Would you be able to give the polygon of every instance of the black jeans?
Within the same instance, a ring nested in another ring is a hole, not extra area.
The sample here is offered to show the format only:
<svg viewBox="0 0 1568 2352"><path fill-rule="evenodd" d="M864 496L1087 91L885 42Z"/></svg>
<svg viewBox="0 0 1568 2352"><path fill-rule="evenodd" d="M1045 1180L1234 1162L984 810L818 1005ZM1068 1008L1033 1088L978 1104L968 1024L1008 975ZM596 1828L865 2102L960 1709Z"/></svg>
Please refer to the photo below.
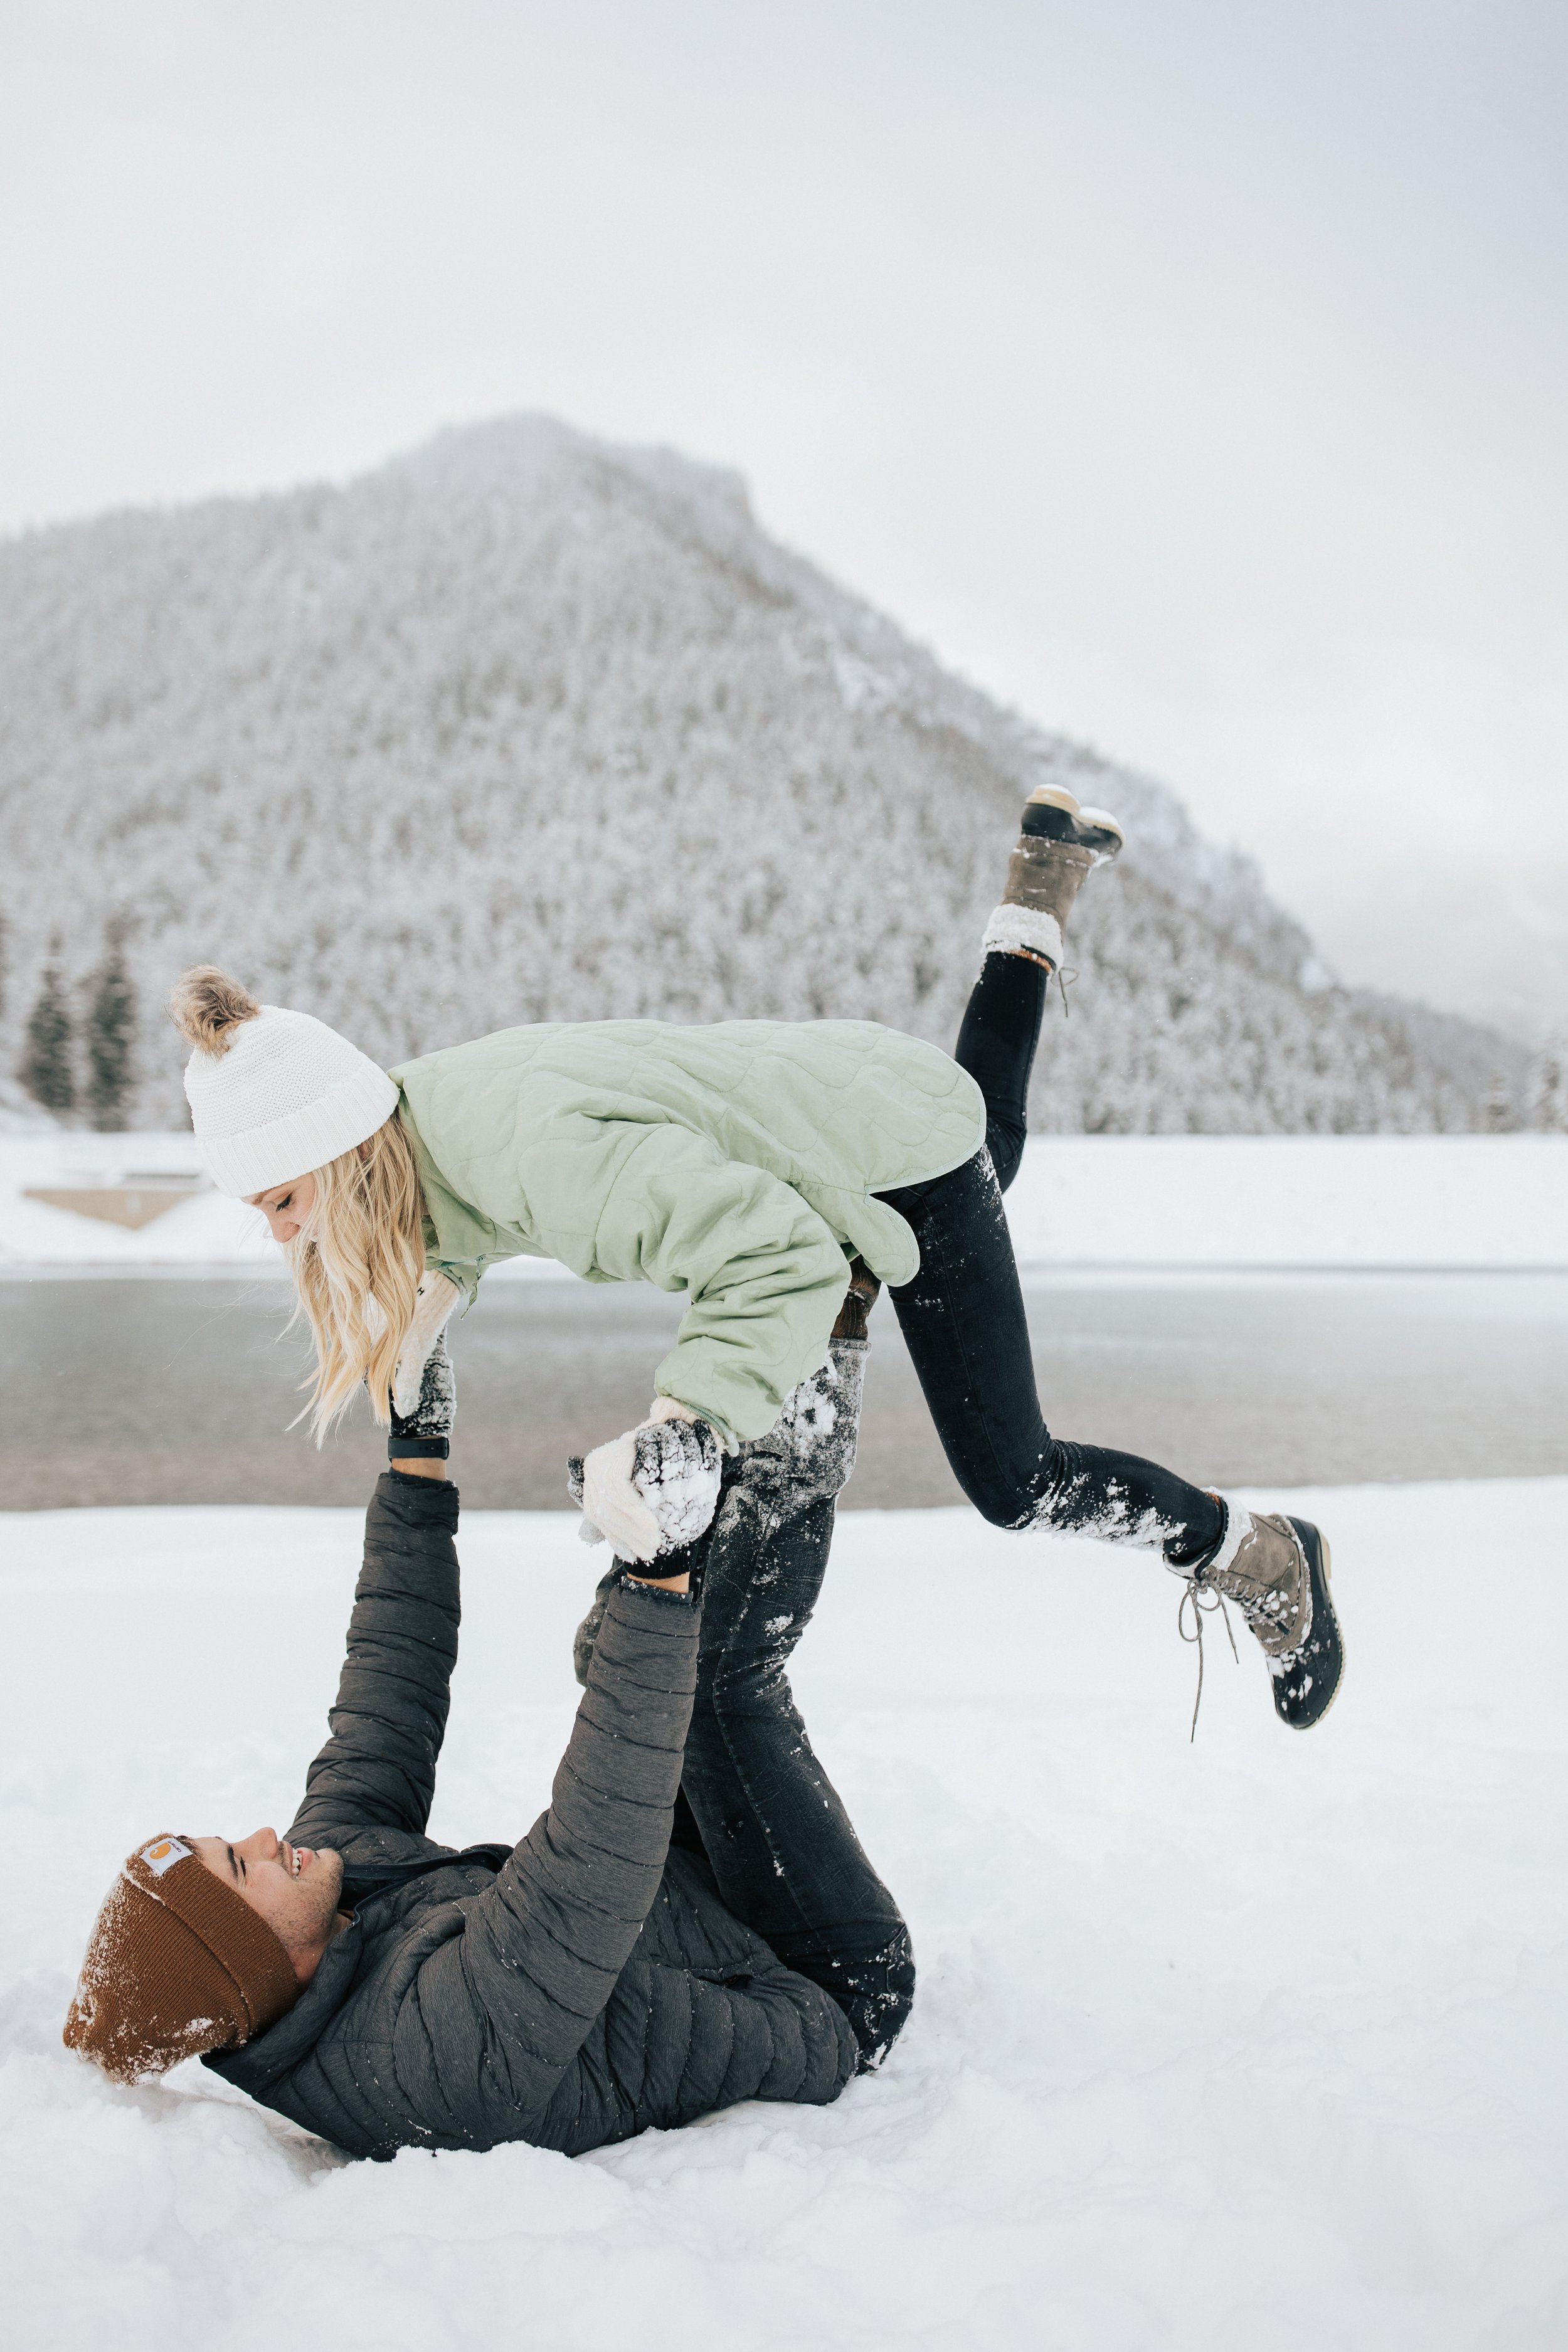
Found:
<svg viewBox="0 0 1568 2352"><path fill-rule="evenodd" d="M713 1528L689 1552L703 1591L698 1684L672 1841L704 1853L722 1901L790 1967L821 1986L847 2015L867 2071L883 2057L909 2015L916 1979L910 1936L896 1903L868 1861L837 1791L815 1754L790 1689L786 1667L822 1590L833 1534L836 1495L852 1469L866 1342L835 1340L830 1362L792 1396L776 1428L730 1462Z"/></svg>
<svg viewBox="0 0 1568 2352"><path fill-rule="evenodd" d="M1173 1565L1191 1565L1219 1543L1225 1526L1224 1507L1204 1490L1140 1456L1053 1439L1040 1412L1024 1305L1001 1195L1019 1165L1026 1131L1025 1106L1048 978L1043 968L1016 955L987 956L963 1022L955 1057L979 1082L987 1106L987 1146L971 1160L943 1176L881 1195L912 1225L921 1263L915 1279L891 1293L905 1339L950 1465L964 1493L990 1523L1015 1529L1043 1526L1128 1544L1159 1546Z"/></svg>

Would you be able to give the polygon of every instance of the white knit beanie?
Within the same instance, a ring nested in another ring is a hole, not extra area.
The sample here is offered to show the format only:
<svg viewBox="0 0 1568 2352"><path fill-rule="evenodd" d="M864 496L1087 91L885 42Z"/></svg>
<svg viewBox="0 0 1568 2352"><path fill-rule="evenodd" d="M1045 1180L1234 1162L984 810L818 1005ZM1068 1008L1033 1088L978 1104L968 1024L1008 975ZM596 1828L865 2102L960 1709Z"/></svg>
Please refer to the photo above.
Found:
<svg viewBox="0 0 1568 2352"><path fill-rule="evenodd" d="M242 1199L312 1171L368 1139L387 1120L398 1104L398 1088L384 1072L341 1034L310 1015L267 1004L228 1029L218 1054L198 1047L191 1055L184 1077L194 1129L218 1190Z"/></svg>

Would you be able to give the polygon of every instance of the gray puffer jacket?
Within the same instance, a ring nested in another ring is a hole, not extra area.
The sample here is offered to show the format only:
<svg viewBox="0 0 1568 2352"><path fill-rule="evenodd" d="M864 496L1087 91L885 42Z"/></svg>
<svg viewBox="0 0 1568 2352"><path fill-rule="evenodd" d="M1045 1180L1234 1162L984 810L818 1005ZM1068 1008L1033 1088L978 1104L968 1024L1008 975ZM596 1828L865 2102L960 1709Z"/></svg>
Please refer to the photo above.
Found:
<svg viewBox="0 0 1568 2352"><path fill-rule="evenodd" d="M425 1836L458 1644L457 1489L386 1473L367 1513L365 1549L330 1738L311 1766L290 1841L343 1853L350 1927L335 1939L295 2007L255 2042L204 2061L231 2083L353 2156L386 2158L403 2147L482 2149L513 2138L574 2154L752 2098L826 2104L856 2071L857 2045L843 2012L723 1907L703 1862L668 1844L696 1677L700 1614L696 1601L622 1580L609 1596L578 1715L547 1811L516 1847L443 1848Z"/></svg>

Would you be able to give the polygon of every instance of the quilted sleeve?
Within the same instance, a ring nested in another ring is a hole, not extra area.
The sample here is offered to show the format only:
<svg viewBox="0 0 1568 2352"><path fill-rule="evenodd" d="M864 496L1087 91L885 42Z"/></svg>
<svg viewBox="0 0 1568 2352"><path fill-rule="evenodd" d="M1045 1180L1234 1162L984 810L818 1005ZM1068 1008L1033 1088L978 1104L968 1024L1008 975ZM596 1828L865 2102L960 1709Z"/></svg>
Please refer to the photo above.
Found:
<svg viewBox="0 0 1568 2352"><path fill-rule="evenodd" d="M426 1957L399 1999L392 2036L395 2078L412 2096L427 2128L481 2144L530 2134L615 1989L660 1889L695 1688L700 1619L696 1600L624 1580L612 1591L571 1738L555 1778L549 1810L517 1846L490 1888L467 1906L463 1928Z"/></svg>
<svg viewBox="0 0 1568 2352"><path fill-rule="evenodd" d="M656 1370L654 1388L710 1420L730 1450L771 1430L788 1395L824 1362L848 1279L845 1251L824 1219L794 1188L763 1169L728 1160L711 1140L677 1125L652 1126L620 1167L600 1214L594 1244L598 1267L614 1280L647 1279L668 1289L684 1288L690 1299L674 1347Z"/></svg>
<svg viewBox="0 0 1568 2352"><path fill-rule="evenodd" d="M366 1517L363 1552L335 1706L329 1713L330 1737L313 1762L290 1834L300 1843L327 1843L348 1828L372 1826L424 1833L433 1799L437 1764L447 1717L450 1676L457 1659L459 1614L458 1570L454 1538L458 1517L458 1489L448 1483L385 1473L379 1478Z"/></svg>

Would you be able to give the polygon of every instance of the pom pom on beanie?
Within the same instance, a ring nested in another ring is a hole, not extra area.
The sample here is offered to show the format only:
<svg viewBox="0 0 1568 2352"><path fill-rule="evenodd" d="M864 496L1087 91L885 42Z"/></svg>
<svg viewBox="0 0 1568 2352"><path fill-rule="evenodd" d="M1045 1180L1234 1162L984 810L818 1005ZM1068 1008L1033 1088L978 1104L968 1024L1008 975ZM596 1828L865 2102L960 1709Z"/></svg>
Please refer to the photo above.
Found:
<svg viewBox="0 0 1568 2352"><path fill-rule="evenodd" d="M242 1199L310 1173L368 1139L397 1108L398 1090L387 1074L335 1031L309 1014L258 1003L242 987L212 966L198 966L182 977L169 1002L176 1024L195 1046L184 1077L195 1131L218 1190Z"/></svg>
<svg viewBox="0 0 1568 2352"><path fill-rule="evenodd" d="M235 1890L206 1867L186 1840L165 1833L128 1857L97 1918L62 2035L65 2042L123 2084L166 2070L183 2059L252 2040L292 2007L300 1990L286 1950L274 1932Z"/></svg>
<svg viewBox="0 0 1568 2352"><path fill-rule="evenodd" d="M199 965L187 971L176 983L167 1004L170 1014L187 1043L215 1057L227 1052L236 1026L260 1014L261 1006L242 986L213 965Z"/></svg>

